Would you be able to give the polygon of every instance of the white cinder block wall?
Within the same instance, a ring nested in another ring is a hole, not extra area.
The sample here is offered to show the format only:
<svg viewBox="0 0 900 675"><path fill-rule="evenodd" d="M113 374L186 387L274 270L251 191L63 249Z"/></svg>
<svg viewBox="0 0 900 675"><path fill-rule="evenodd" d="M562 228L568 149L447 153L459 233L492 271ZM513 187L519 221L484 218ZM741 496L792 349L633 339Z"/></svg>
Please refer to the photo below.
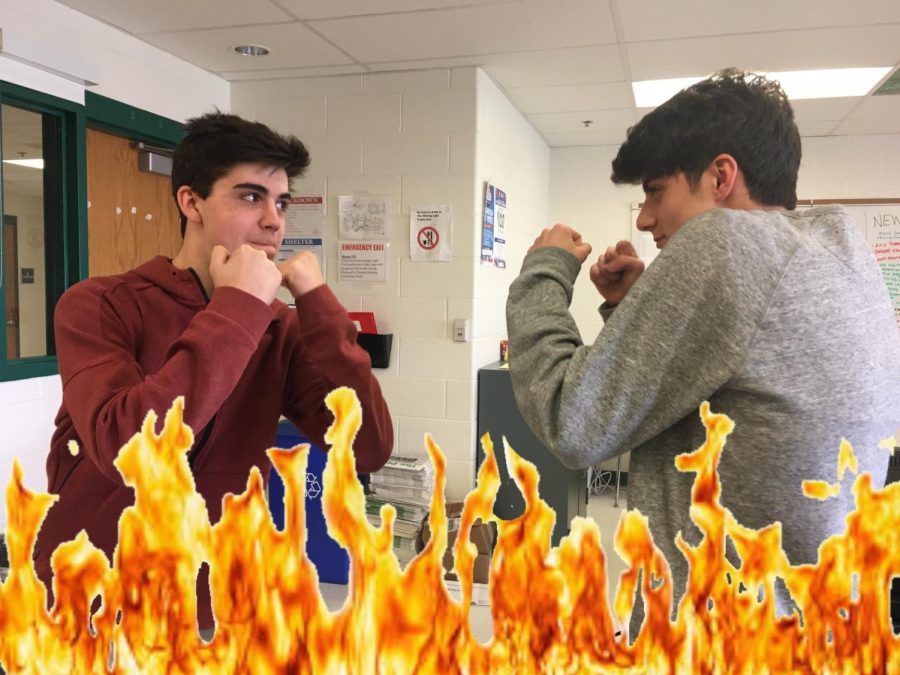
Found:
<svg viewBox="0 0 900 675"><path fill-rule="evenodd" d="M229 107L229 84L224 80L133 38L122 32L50 0L31 0L26 3L13 0L0 0L0 26L3 30L3 52L0 56L0 79L41 92L80 103L84 102L85 86L57 74L62 72L98 83L90 91L180 121L216 107L226 111ZM34 490L46 490L46 459L55 416L61 402L61 385L58 375L26 380L0 383L0 486L5 487L10 475L13 458L18 457L23 465L25 485ZM0 531L6 528L5 500L0 500ZM37 349L24 341L29 338L23 334L22 353Z"/></svg>
<svg viewBox="0 0 900 675"><path fill-rule="evenodd" d="M610 182L611 164L619 146L556 148L551 153L550 188L550 221L568 223L579 231L594 247L591 262L609 245L630 237L631 203L642 201L643 195L640 186L615 186ZM857 135L834 137L810 137L802 139L803 153L798 184L798 198L805 199L887 198L900 196L900 135ZM589 281L587 263L577 281L572 306L572 312L585 343L592 343L602 325L597 309L602 299ZM616 462L610 461L603 466L614 467Z"/></svg>
<svg viewBox="0 0 900 675"><path fill-rule="evenodd" d="M232 87L232 111L298 136L310 149L312 164L306 177L293 185L296 193L326 195L325 245L328 282L348 309L374 312L380 332L394 334L390 368L376 371L391 410L395 429L395 452L415 455L424 454L424 433L431 432L446 454L450 497L465 495L474 471L474 419L469 402L473 368L473 343L453 343L449 323L461 306L470 305L474 294L476 196L475 179L476 109L475 68L234 83ZM390 196L393 206L387 283L339 283L336 259L339 195L364 194ZM411 262L409 244L409 207L448 203L453 208L452 262Z"/></svg>
<svg viewBox="0 0 900 675"><path fill-rule="evenodd" d="M506 291L515 274L524 249L546 220L549 179L549 148L488 77L473 67L276 81L234 83L232 90L232 110L299 136L309 147L313 161L308 176L294 187L299 194L326 194L326 252L328 281L349 310L374 311L380 331L394 333L391 367L377 372L395 421L395 453L418 455L424 453L424 433L431 433L448 457L448 497L461 498L474 486L477 369L498 359L499 342L505 335L504 307ZM391 195L394 207L388 284L339 283L335 257L338 228L338 196L358 193ZM453 261L446 263L411 262L409 247L410 207L449 203L453 209ZM511 242L511 270L484 268L479 265L483 182L489 178L509 193L508 225ZM452 320L470 319L470 343L454 343L451 336Z"/></svg>
<svg viewBox="0 0 900 675"><path fill-rule="evenodd" d="M476 272L476 294L474 302L474 315L478 330L475 336L476 361L479 366L499 360L499 342L506 337L505 305L509 286L518 273L527 250L548 222L550 171L550 150L543 139L514 107L503 93L483 72L479 70L478 89L478 124L477 163L479 200L483 200L483 186L487 180L507 193L506 231L507 241L507 269L479 266Z"/></svg>

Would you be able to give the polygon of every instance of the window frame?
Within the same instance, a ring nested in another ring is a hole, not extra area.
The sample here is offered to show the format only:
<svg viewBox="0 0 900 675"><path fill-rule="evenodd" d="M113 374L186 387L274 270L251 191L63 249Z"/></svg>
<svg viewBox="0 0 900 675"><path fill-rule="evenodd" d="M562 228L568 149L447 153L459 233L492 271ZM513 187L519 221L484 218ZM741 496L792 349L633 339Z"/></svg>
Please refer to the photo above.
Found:
<svg viewBox="0 0 900 675"><path fill-rule="evenodd" d="M49 236L59 236L60 240L53 262L45 268L46 308L47 355L7 360L6 355L6 332L0 334L0 382L12 381L57 374L58 368L55 347L52 343L53 333L52 322L55 305L64 290L83 276L82 267L86 257L86 230L82 233L81 223L86 221L86 190L84 108L77 103L0 80L0 103L37 113L57 116L60 122L60 201L57 208L61 220L49 233L45 227L45 242ZM5 293L0 293L0 316L5 316L6 306ZM0 212L3 212L3 195L0 187Z"/></svg>
<svg viewBox="0 0 900 675"><path fill-rule="evenodd" d="M36 112L57 115L61 123L61 193L59 233L62 240L55 263L46 270L48 351L54 352L45 356L6 360L6 336L4 331L0 338L0 383L59 374L55 345L49 344L53 335L53 314L57 301L65 290L88 275L87 149L86 144L88 128L106 131L134 140L173 148L183 136L185 126L179 122L91 92L86 92L84 105L19 85L0 80L0 102ZM0 292L0 316L5 316L5 294ZM3 210L2 183L0 185L0 214Z"/></svg>

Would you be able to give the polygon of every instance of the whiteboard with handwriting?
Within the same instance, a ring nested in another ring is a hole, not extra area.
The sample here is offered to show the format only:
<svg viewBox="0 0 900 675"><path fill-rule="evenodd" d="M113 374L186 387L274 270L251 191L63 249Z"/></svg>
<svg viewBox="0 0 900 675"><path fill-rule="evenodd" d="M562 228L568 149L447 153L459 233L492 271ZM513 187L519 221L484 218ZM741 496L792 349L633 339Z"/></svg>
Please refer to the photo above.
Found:
<svg viewBox="0 0 900 675"><path fill-rule="evenodd" d="M880 265L883 277L891 297L895 318L900 329L900 202L890 204L861 204L845 205L846 209L864 233L866 240Z"/></svg>

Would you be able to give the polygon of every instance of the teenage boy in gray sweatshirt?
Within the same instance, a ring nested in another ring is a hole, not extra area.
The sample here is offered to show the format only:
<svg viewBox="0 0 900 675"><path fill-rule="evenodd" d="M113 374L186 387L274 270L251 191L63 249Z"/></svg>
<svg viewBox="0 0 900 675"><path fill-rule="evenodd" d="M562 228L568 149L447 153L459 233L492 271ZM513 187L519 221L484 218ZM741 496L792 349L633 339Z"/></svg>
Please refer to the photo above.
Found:
<svg viewBox="0 0 900 675"><path fill-rule="evenodd" d="M823 501L808 499L801 492L802 480L835 481L840 438L851 442L861 470L871 472L876 485L883 485L890 455L877 444L900 428L900 335L881 273L858 228L839 205L794 212L801 143L791 106L778 83L729 69L685 89L632 126L612 165L612 182L642 185L646 196L636 227L652 234L661 252L646 270L628 241L608 248L590 268L590 278L605 301L600 308L605 325L592 345L583 344L569 309L575 280L592 247L575 230L559 223L536 238L509 293L507 312L510 368L516 400L527 423L567 467L586 467L630 451L628 505L647 515L654 539L671 566L676 604L684 591L688 564L673 542L679 530L690 545L697 545L701 534L688 516L693 475L675 470L675 456L698 449L706 435L697 410L704 400L736 421L719 465L723 503L743 525L757 529L778 520L783 524L783 547L793 565L816 562L819 543L845 528L844 516L855 507L848 479L837 497ZM781 613L791 605L784 585L776 588L776 605ZM640 617L632 617L632 638Z"/></svg>

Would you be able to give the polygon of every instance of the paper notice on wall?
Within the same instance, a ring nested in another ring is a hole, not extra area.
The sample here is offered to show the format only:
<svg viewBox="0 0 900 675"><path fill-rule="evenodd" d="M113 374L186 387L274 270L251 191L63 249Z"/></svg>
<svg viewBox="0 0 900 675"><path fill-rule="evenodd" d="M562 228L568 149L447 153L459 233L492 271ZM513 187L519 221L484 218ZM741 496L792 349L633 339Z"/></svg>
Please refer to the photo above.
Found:
<svg viewBox="0 0 900 675"><path fill-rule="evenodd" d="M493 257L495 266L499 268L506 268L506 245L507 241L506 228L506 193L495 186L494 216L495 220L494 237L494 253Z"/></svg>
<svg viewBox="0 0 900 675"><path fill-rule="evenodd" d="M892 237L885 236L880 240L875 241L873 247L875 257L878 262L893 305L894 314L899 330L900 328L900 231L895 231Z"/></svg>
<svg viewBox="0 0 900 675"><path fill-rule="evenodd" d="M313 196L296 196L291 198L288 207L285 212L285 234L275 262L282 262L301 251L307 250L317 256L321 270L325 273L325 264L323 240L324 214L324 198L318 194Z"/></svg>
<svg viewBox="0 0 900 675"><path fill-rule="evenodd" d="M318 259L320 268L324 275L325 271L325 265L323 241L321 238L313 238L285 237L282 241L276 260L277 264L283 262L299 252L304 250L312 252Z"/></svg>
<svg viewBox="0 0 900 675"><path fill-rule="evenodd" d="M847 208L862 227L867 240L881 269L882 275L890 296L898 329L900 329L900 204L874 204Z"/></svg>
<svg viewBox="0 0 900 675"><path fill-rule="evenodd" d="M324 198L320 195L311 195L307 196L295 196L290 198L288 207L285 212L285 237L300 238L322 238L323 234L324 214Z"/></svg>
<svg viewBox="0 0 900 675"><path fill-rule="evenodd" d="M432 205L412 208L410 212L410 246L411 260L416 262L423 261L430 261L447 262L451 260L452 240L452 207L448 205Z"/></svg>
<svg viewBox="0 0 900 675"><path fill-rule="evenodd" d="M489 183L485 183L485 193L481 248L481 265L506 268L506 192Z"/></svg>
<svg viewBox="0 0 900 675"><path fill-rule="evenodd" d="M387 281L387 251L389 246L388 242L370 242L356 240L352 241L340 241L338 255L339 281L344 282L358 282L383 283Z"/></svg>
<svg viewBox="0 0 900 675"><path fill-rule="evenodd" d="M390 238L393 199L389 196L350 195L339 197L339 235L341 239L361 239L365 240Z"/></svg>

